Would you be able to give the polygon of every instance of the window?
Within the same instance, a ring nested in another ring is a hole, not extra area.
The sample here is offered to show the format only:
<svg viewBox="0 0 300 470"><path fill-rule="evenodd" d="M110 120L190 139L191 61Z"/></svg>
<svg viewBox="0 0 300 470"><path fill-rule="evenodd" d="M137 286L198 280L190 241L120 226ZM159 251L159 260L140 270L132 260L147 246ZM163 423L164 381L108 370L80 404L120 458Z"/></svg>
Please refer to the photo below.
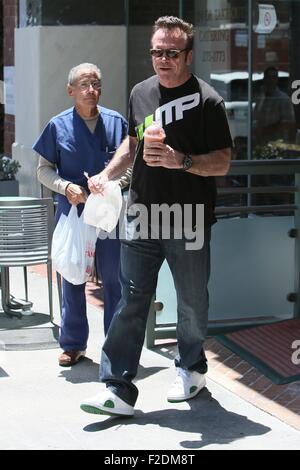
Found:
<svg viewBox="0 0 300 470"><path fill-rule="evenodd" d="M26 23L23 18L21 26L52 25L79 25L83 24L116 25L125 24L126 20L125 9L125 0L110 0L107 2L102 2L95 0L22 0L22 4L26 3ZM25 5L21 8L24 12Z"/></svg>
<svg viewBox="0 0 300 470"><path fill-rule="evenodd" d="M253 75L260 74L262 78L259 83L253 82L252 92L254 105L253 110L252 131L253 155L257 157L264 147L272 145L274 149L274 158L279 153L284 156L300 156L299 150L293 147L296 142L296 132L300 125L299 113L292 100L292 82L300 76L299 71L300 59L295 50L295 40L299 35L300 1L286 1L278 0L269 5L261 5L257 0L254 5L253 64ZM266 24L269 18L270 25Z"/></svg>

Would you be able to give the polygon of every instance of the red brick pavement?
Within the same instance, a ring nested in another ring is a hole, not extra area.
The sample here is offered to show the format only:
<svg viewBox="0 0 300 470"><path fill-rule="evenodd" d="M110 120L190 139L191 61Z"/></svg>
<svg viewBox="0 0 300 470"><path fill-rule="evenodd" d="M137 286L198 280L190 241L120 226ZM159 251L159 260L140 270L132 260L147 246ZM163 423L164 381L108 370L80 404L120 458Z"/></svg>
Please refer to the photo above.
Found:
<svg viewBox="0 0 300 470"><path fill-rule="evenodd" d="M257 369L228 350L225 346L221 345L213 338L209 338L206 343L206 351L209 367L208 377L230 390L242 398L283 421L300 430L300 381L282 385L275 385Z"/></svg>

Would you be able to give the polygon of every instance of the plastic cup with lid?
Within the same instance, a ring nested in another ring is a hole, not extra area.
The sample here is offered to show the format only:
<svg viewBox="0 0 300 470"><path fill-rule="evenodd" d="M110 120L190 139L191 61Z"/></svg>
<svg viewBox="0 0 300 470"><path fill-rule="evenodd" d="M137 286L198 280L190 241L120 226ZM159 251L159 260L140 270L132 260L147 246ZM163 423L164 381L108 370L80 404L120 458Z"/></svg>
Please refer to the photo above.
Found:
<svg viewBox="0 0 300 470"><path fill-rule="evenodd" d="M146 144L152 142L162 142L165 140L166 136L164 129L162 128L158 122L153 121L151 125L146 128L144 132L144 143Z"/></svg>

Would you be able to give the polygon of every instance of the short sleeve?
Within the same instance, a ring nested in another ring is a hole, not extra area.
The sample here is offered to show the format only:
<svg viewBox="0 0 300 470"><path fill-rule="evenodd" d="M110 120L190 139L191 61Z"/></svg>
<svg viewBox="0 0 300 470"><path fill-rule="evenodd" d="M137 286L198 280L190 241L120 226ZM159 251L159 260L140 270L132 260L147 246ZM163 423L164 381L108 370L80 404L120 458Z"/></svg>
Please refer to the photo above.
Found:
<svg viewBox="0 0 300 470"><path fill-rule="evenodd" d="M122 141L127 137L128 133L128 124L126 120L122 117Z"/></svg>
<svg viewBox="0 0 300 470"><path fill-rule="evenodd" d="M204 122L207 145L210 151L220 150L220 149L232 147L233 145L226 112L224 102L222 101L217 103L213 100L208 99L205 103L204 108Z"/></svg>
<svg viewBox="0 0 300 470"><path fill-rule="evenodd" d="M129 136L134 137L136 137L136 123L134 119L132 105L132 101L133 99L132 94L131 94L129 102L128 119L128 132Z"/></svg>
<svg viewBox="0 0 300 470"><path fill-rule="evenodd" d="M56 129L54 123L50 121L46 126L40 136L34 144L33 149L44 158L53 164L57 164L59 156L57 150L57 138Z"/></svg>

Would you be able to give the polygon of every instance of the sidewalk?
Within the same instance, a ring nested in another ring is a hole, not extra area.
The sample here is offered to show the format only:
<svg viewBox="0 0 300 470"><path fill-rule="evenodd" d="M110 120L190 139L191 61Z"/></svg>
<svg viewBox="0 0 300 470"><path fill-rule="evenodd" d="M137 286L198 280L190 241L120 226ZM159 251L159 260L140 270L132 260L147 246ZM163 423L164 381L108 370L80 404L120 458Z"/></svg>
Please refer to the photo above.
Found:
<svg viewBox="0 0 300 470"><path fill-rule="evenodd" d="M103 339L102 316L101 307L95 306L90 289L88 314L90 327L90 338L86 359L71 369L60 368L57 363L59 351L54 342L43 347L48 349L30 350L30 344L22 351L0 349L0 449L81 449L132 450L144 449L196 451L202 449L300 449L300 427L296 429L300 415L293 413L295 420L292 426L280 419L255 405L256 397L250 402L234 384L233 378L228 377L229 365L227 370L218 369L215 362L218 356L214 340L209 340L209 360L212 365L208 375L207 388L191 401L179 404L169 404L166 400L167 390L174 377L173 357L175 349L173 344L167 343L156 346L154 350L143 349L141 364L136 382L140 392L134 418L128 419L119 419L87 414L81 411L79 406L82 399L94 394L101 386L97 383L100 349ZM42 314L48 312L46 279L35 272L29 272L29 297L34 303L33 310L40 313L18 321L24 326L18 331L32 336L32 343L38 340L42 331L53 332L46 316L42 322ZM16 296L24 297L21 269L11 270L11 292ZM9 334L5 317L0 312L0 347L2 335ZM59 321L56 287L54 285L55 319ZM242 388L247 389L247 385L240 384ZM13 336L15 330L9 330Z"/></svg>

